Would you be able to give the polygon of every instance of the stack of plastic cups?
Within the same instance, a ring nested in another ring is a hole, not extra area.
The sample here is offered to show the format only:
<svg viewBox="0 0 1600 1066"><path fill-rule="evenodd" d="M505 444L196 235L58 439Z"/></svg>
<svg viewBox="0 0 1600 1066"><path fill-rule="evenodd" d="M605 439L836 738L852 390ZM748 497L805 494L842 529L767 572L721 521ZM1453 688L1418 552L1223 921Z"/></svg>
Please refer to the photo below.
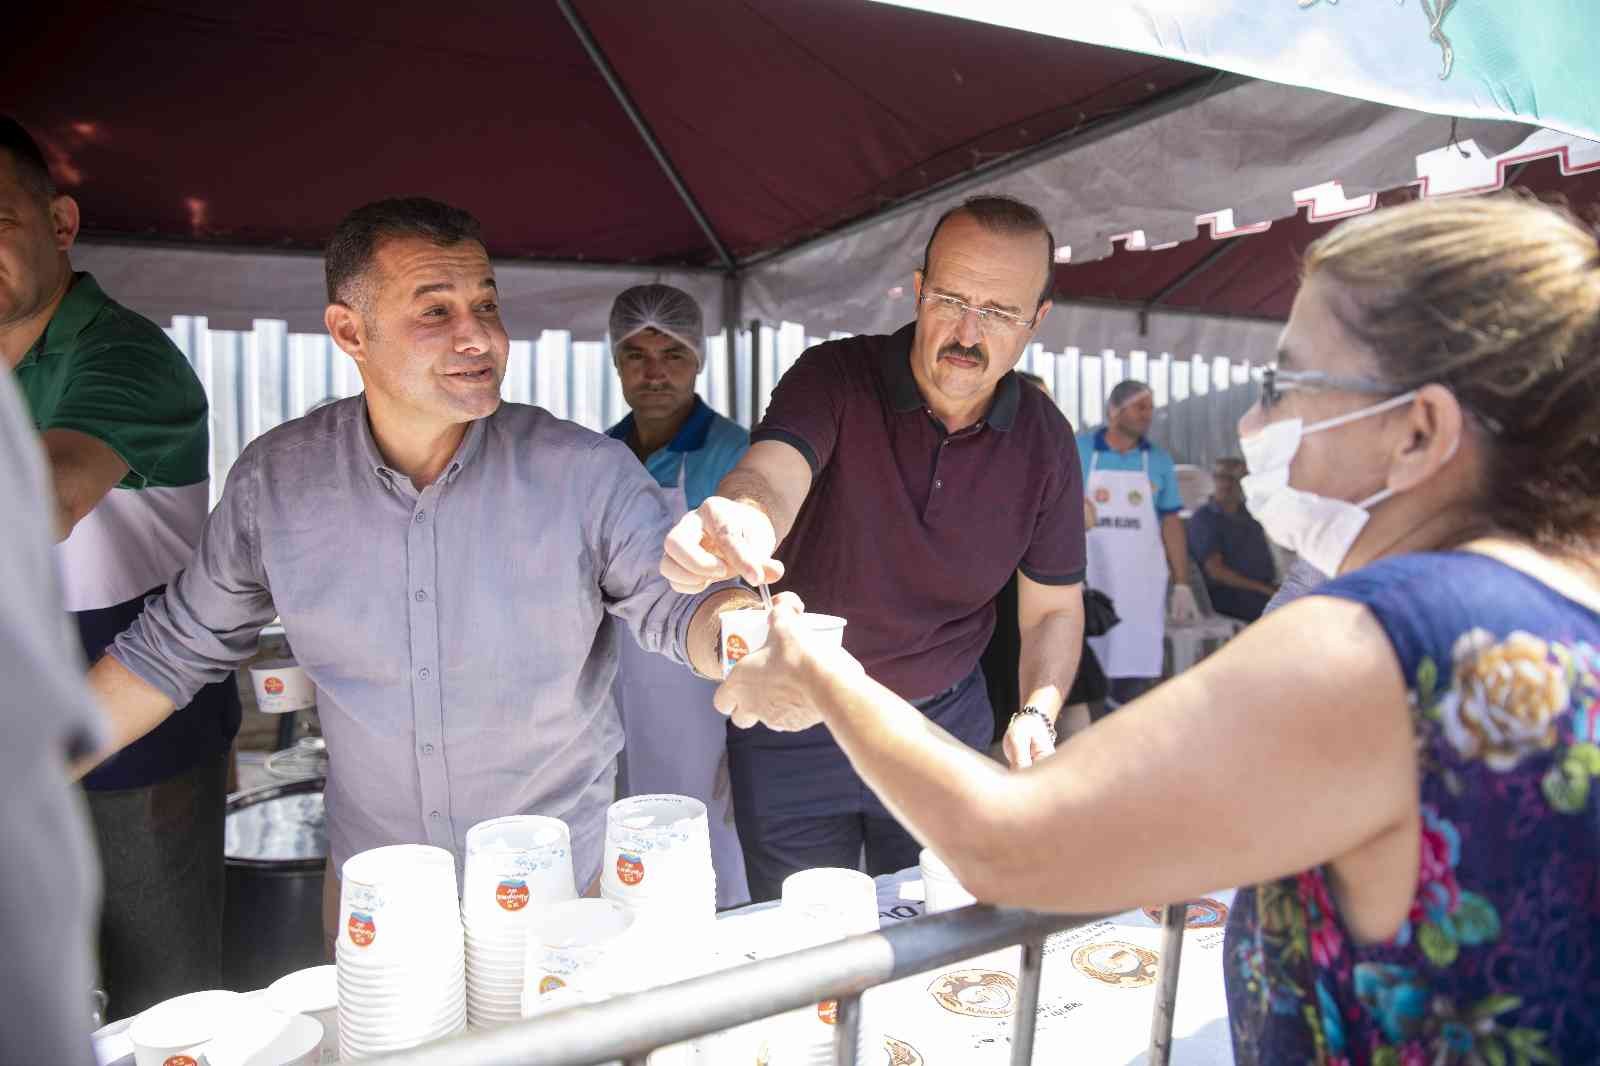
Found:
<svg viewBox="0 0 1600 1066"><path fill-rule="evenodd" d="M606 848L602 861L601 896L629 910L645 936L676 938L694 937L715 918L716 886L711 856L707 810L703 802L686 796L661 794L640 796L618 801L608 810Z"/></svg>
<svg viewBox="0 0 1600 1066"><path fill-rule="evenodd" d="M340 1060L359 1058L412 1048L461 1031L466 1025L464 949L453 857L448 851L424 845L396 845L363 852L346 861L342 867L340 920L336 947Z"/></svg>
<svg viewBox="0 0 1600 1066"><path fill-rule="evenodd" d="M879 920L876 887L871 877L854 869L820 868L791 874L783 883L781 905L790 939L789 949L799 950L878 930ZM766 1042L769 1066L834 1066L834 1032L838 1019L838 1002L830 1000L774 1018ZM882 1046L882 1039L873 1035L873 1012L867 1010L871 996L862 996L863 1009L858 1044L858 1061L867 1062L881 1061L869 1049Z"/></svg>
<svg viewBox="0 0 1600 1066"><path fill-rule="evenodd" d="M918 857L924 893L924 912L931 914L966 906L976 902L975 897L963 887L953 872L931 849L923 848Z"/></svg>
<svg viewBox="0 0 1600 1066"><path fill-rule="evenodd" d="M523 980L528 932L545 909L554 904L576 899L569 827L559 819L539 816L511 816L479 823L467 833L462 918L465 934L467 1017L473 1028L489 1028L521 1019Z"/></svg>

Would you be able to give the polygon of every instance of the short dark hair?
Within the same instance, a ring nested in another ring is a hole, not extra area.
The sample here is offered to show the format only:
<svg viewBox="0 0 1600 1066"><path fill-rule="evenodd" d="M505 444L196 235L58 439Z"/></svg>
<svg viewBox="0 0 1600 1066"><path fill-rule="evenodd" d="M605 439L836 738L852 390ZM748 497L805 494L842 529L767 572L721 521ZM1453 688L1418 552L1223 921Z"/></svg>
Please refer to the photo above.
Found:
<svg viewBox="0 0 1600 1066"><path fill-rule="evenodd" d="M1131 378L1120 381L1112 390L1108 398L1107 405L1108 409L1119 408L1140 394L1152 392L1151 386L1144 382Z"/></svg>
<svg viewBox="0 0 1600 1066"><path fill-rule="evenodd" d="M50 174L47 162L37 142L19 122L7 115L0 115L0 150L11 156L21 182L29 192L46 205L56 196L56 188Z"/></svg>
<svg viewBox="0 0 1600 1066"><path fill-rule="evenodd" d="M988 230L1008 235L1041 233L1045 240L1045 280L1036 303L1036 309L1052 296L1054 288L1055 240L1040 212L1022 201L1002 195L984 195L971 198L948 210L938 219L925 247L921 270L926 279L934 241L945 222L957 214L965 214Z"/></svg>
<svg viewBox="0 0 1600 1066"><path fill-rule="evenodd" d="M469 212L429 198L413 197L386 199L367 204L352 211L339 222L324 252L328 302L350 305L361 296L355 290L370 268L379 247L384 240L419 236L440 246L451 246L467 240L482 242L481 225Z"/></svg>

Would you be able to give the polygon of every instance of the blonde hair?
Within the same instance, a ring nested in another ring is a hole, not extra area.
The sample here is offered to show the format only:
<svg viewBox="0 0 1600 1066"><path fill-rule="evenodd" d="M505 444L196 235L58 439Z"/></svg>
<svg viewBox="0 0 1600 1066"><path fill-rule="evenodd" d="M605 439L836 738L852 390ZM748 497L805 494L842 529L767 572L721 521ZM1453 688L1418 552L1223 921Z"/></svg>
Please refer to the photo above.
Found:
<svg viewBox="0 0 1600 1066"><path fill-rule="evenodd" d="M1482 504L1486 518L1502 530L1547 548L1592 551L1600 546L1600 245L1592 229L1567 212L1514 194L1413 202L1347 222L1309 246L1304 263L1305 276L1331 279L1351 300L1340 314L1342 325L1377 357L1380 374L1400 391L1429 383L1444 384L1491 432Z"/></svg>

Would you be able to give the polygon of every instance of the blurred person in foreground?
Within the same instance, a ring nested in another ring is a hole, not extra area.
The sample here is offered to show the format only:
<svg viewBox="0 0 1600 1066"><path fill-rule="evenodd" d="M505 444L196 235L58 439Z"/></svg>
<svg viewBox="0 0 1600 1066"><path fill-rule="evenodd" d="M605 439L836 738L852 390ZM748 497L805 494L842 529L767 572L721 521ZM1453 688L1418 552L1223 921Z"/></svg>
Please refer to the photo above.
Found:
<svg viewBox="0 0 1600 1066"><path fill-rule="evenodd" d="M707 405L696 393L695 382L704 365L705 329L701 307L687 292L661 283L630 287L615 298L608 320L613 361L630 413L606 432L626 444L662 490L673 522L702 503L748 448L749 432ZM707 804L718 905L725 908L749 901L749 895L729 787L726 724L711 705L716 682L698 676L669 659L642 649L621 620L613 619L619 659L612 691L626 736L618 770L618 796L666 793L692 796Z"/></svg>
<svg viewBox="0 0 1600 1066"><path fill-rule="evenodd" d="M1054 403L1011 373L1051 306L1055 243L1037 210L1007 197L971 198L936 222L913 280L917 318L893 334L833 340L808 350L780 381L748 452L711 497L677 523L664 545L663 572L681 592L737 575L752 581L768 567L813 611L846 617L843 641L873 675L966 745L987 751L995 725L979 660L994 625L995 595L1017 574L1021 707L1011 707L1003 744L1009 760L1026 764L1053 751L1056 720L1075 674L1082 637L1084 546L1081 480L1070 425ZM736 813L753 899L776 899L787 874L816 866L857 866L864 849L868 873L892 872L917 864L920 847L857 775L825 729L794 735L759 729L729 736Z"/></svg>
<svg viewBox="0 0 1600 1066"><path fill-rule="evenodd" d="M1250 507L1273 537L1334 578L1313 593L1264 617L1199 665L1075 737L1034 770L1011 774L952 743L839 650L816 647L788 616L776 621L772 642L738 666L717 695L735 724L794 729L825 721L864 778L981 900L1074 912L1115 911L1243 884L1230 919L1224 962L1238 1063L1590 1063L1600 1045L1600 443L1600 247L1593 232L1558 211L1510 197L1416 202L1346 222L1308 249L1303 283L1259 402L1240 422Z"/></svg>
<svg viewBox="0 0 1600 1066"><path fill-rule="evenodd" d="M1248 623L1256 620L1277 590L1276 567L1264 528L1247 510L1241 483L1248 470L1242 459L1222 457L1213 464L1214 490L1210 499L1192 512L1187 525L1187 541L1191 557L1199 563L1207 593L1216 612Z"/></svg>
<svg viewBox="0 0 1600 1066"><path fill-rule="evenodd" d="M92 1065L95 1061L89 1038L95 919L99 894L95 855L81 795L68 781L67 761L95 747L102 726L82 677L83 661L62 602L52 555L56 508L44 455L9 374L0 373L0 497L7 501L6 548L0 556L0 673L8 692L0 704L0 781L4 782L5 809L0 828L0 988L5 989L0 1014L0 1042L6 1062Z"/></svg>
<svg viewBox="0 0 1600 1066"><path fill-rule="evenodd" d="M110 299L90 273L73 271L69 255L80 225L77 202L55 189L40 149L20 125L0 115L0 356L12 370L46 453L57 508L55 562L84 655L93 662L185 565L198 543L210 499L208 399L192 366L159 326ZM104 891L99 942L101 977L113 1021L187 990L216 987L221 978L224 877L223 848L228 752L242 720L237 686L231 674L199 688L167 720L82 779L100 856Z"/></svg>

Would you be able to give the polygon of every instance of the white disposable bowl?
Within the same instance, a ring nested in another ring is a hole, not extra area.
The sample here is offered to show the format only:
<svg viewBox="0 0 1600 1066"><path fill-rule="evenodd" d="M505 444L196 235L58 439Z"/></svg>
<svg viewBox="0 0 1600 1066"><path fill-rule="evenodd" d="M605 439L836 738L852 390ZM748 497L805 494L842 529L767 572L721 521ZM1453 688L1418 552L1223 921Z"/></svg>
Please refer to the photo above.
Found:
<svg viewBox="0 0 1600 1066"><path fill-rule="evenodd" d="M764 646L768 638L770 617L764 606L743 609L726 611L719 616L722 637L720 655L723 676L727 676L738 661ZM800 622L818 638L833 646L842 646L842 636L848 621L842 617L808 612L800 615Z"/></svg>

